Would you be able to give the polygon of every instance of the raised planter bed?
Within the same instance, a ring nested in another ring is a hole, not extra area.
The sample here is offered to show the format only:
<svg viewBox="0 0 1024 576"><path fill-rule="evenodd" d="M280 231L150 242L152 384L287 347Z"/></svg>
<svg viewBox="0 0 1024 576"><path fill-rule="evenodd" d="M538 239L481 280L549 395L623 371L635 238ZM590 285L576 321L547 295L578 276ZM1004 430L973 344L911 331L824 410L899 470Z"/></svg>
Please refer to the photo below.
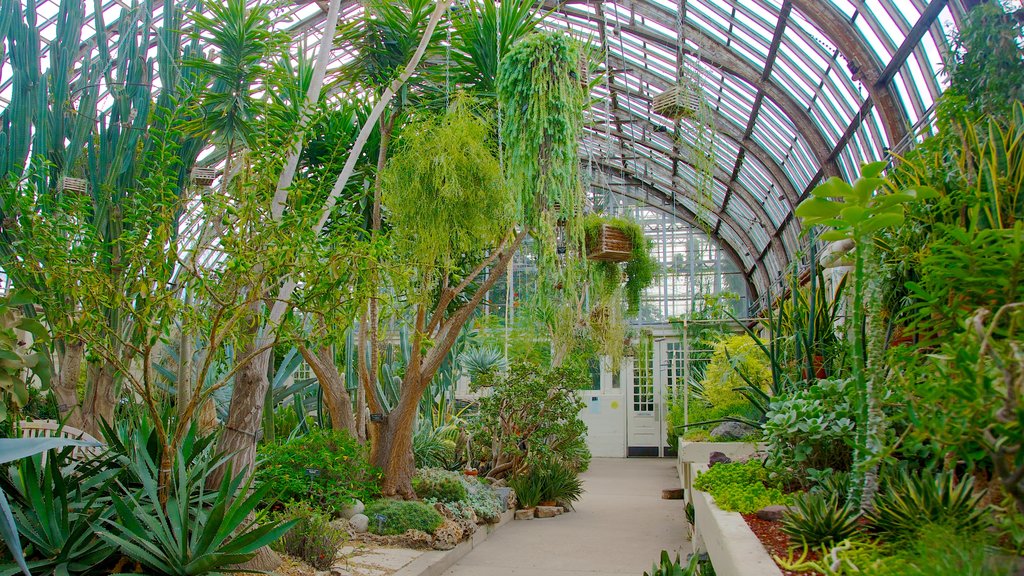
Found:
<svg viewBox="0 0 1024 576"><path fill-rule="evenodd" d="M782 572L751 529L742 515L736 512L729 512L719 509L709 494L694 490L692 494L695 521L693 541L694 552L706 552L718 576L783 576Z"/></svg>

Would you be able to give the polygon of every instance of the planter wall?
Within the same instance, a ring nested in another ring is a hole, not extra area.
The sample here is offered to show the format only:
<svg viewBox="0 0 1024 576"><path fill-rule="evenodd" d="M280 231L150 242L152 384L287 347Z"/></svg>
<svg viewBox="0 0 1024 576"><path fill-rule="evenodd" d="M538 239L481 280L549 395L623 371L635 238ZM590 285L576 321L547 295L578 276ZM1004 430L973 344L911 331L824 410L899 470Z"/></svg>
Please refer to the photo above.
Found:
<svg viewBox="0 0 1024 576"><path fill-rule="evenodd" d="M695 520L693 546L695 552L707 552L717 576L783 576L781 571L741 515L736 512L726 512L717 507L709 494L699 491L693 491L692 499L694 506Z"/></svg>

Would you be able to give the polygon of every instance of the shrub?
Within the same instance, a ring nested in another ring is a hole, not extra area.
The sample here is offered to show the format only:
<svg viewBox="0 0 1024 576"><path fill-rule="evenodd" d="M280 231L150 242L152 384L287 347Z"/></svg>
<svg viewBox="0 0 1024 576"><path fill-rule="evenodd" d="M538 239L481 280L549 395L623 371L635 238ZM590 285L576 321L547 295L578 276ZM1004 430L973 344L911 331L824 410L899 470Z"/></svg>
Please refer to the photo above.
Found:
<svg viewBox="0 0 1024 576"><path fill-rule="evenodd" d="M586 470L591 455L586 445L586 426L578 415L585 406L578 392L589 384L589 374L575 365L545 370L533 363L518 361L513 363L507 374L484 376L478 379L481 384L493 386L492 393L481 399L478 416L473 420L473 446L496 448L489 454L491 477L500 478L546 462L557 461L576 471Z"/></svg>
<svg viewBox="0 0 1024 576"><path fill-rule="evenodd" d="M506 508L506 503L492 487L479 481L474 477L464 477L464 481L467 491L467 498L466 502L473 510L477 517L489 523L497 522Z"/></svg>
<svg viewBox="0 0 1024 576"><path fill-rule="evenodd" d="M272 546L275 550L300 558L318 570L326 570L330 568L341 547L347 539L347 532L331 524L329 515L313 508L306 502L296 502L288 505L280 515L282 521L297 521L294 526Z"/></svg>
<svg viewBox="0 0 1024 576"><path fill-rule="evenodd" d="M539 476L535 474L524 474L510 478L508 484L515 492L520 507L525 509L535 507L541 502L543 494L543 489L542 482Z"/></svg>
<svg viewBox="0 0 1024 576"><path fill-rule="evenodd" d="M686 566L682 565L678 552L675 559L671 561L668 551L662 550L660 558L660 563L653 564L651 572L645 572L643 576L693 576L700 573L698 569L699 556L695 554L688 559Z"/></svg>
<svg viewBox="0 0 1024 576"><path fill-rule="evenodd" d="M530 508L542 502L552 501L570 506L573 502L578 501L583 491L582 484L577 473L561 464L555 463L549 463L536 467L526 473L513 478L509 483L515 491L523 508Z"/></svg>
<svg viewBox="0 0 1024 576"><path fill-rule="evenodd" d="M809 493L794 499L794 509L784 515L782 522L782 530L797 542L813 547L830 546L852 537L859 532L859 513L857 509L847 504L841 504L837 497L826 497L820 494Z"/></svg>
<svg viewBox="0 0 1024 576"><path fill-rule="evenodd" d="M743 395L734 389L748 385L738 372L740 372L754 384L762 389L767 389L772 377L768 358L751 337L745 334L726 336L714 344L714 351L711 359L707 366L702 384L704 397L711 406L721 408L741 406L747 402Z"/></svg>
<svg viewBox="0 0 1024 576"><path fill-rule="evenodd" d="M304 501L334 516L339 515L343 507L357 499L367 501L379 493L380 473L368 464L364 448L360 446L344 431L325 429L314 429L305 435L287 441L281 444L267 445L260 448L261 463L256 469L256 480L259 485L268 487L268 495L278 501Z"/></svg>
<svg viewBox="0 0 1024 576"><path fill-rule="evenodd" d="M739 463L718 464L698 476L694 483L695 489L707 492L713 497L717 505L724 510L751 513L770 505L791 503L792 498L782 493L777 485L767 486L768 474L759 461L752 460L747 462Z"/></svg>
<svg viewBox="0 0 1024 576"><path fill-rule="evenodd" d="M419 497L425 499L432 499L442 502L462 502L468 500L468 492L460 473L437 469L426 468L418 470L412 482L414 490Z"/></svg>
<svg viewBox="0 0 1024 576"><path fill-rule="evenodd" d="M388 535L395 535L404 533L408 530L418 530L432 534L443 523L444 519L432 506L420 501L405 501L384 499L371 502L366 508L365 513L369 518L369 530L375 534Z"/></svg>
<svg viewBox="0 0 1024 576"><path fill-rule="evenodd" d="M763 426L764 438L767 444L768 457L767 462L769 467L779 470L800 481L807 477L808 470L831 468L837 470L848 470L852 459L850 447L854 436L854 412L848 400L848 381L832 380L820 380L807 388L772 401Z"/></svg>
<svg viewBox="0 0 1024 576"><path fill-rule="evenodd" d="M898 537L914 535L923 524L938 524L968 533L974 533L986 527L988 523L987 510L979 505L984 493L974 495L973 478L969 477L957 482L953 475L947 472L935 475L924 472L911 473L903 470L900 474L889 479L876 497L874 510L868 516L872 529Z"/></svg>

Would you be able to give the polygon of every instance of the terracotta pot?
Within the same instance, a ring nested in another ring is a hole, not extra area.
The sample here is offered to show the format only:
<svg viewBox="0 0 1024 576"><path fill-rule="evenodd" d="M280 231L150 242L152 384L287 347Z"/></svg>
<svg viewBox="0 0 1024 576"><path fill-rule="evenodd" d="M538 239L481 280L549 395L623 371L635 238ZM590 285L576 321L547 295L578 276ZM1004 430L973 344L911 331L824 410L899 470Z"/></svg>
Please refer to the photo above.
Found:
<svg viewBox="0 0 1024 576"><path fill-rule="evenodd" d="M538 504L541 506L556 506L558 502L551 500L546 500L548 501L543 501Z"/></svg>
<svg viewBox="0 0 1024 576"><path fill-rule="evenodd" d="M478 476L478 471L475 469L467 469L465 470L464 471L464 475L469 476Z"/></svg>

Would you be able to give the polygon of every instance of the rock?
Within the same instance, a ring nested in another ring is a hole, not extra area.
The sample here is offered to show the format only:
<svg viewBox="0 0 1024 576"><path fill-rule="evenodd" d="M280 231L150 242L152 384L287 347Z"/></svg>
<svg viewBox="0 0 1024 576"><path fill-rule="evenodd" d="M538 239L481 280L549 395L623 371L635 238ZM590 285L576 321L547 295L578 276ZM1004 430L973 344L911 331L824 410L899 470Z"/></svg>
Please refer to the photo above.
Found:
<svg viewBox="0 0 1024 576"><path fill-rule="evenodd" d="M747 437L753 433L755 429L749 425L738 422L728 421L718 425L710 433L711 437L723 441L732 441Z"/></svg>
<svg viewBox="0 0 1024 576"><path fill-rule="evenodd" d="M515 520L530 520L534 519L535 515L535 509L532 508L528 509L516 510L514 517Z"/></svg>
<svg viewBox="0 0 1024 576"><path fill-rule="evenodd" d="M350 519L354 516L360 514L364 514L365 506L361 501L357 500L353 504L343 507L341 513L342 517L346 519Z"/></svg>
<svg viewBox="0 0 1024 576"><path fill-rule="evenodd" d="M501 502L505 503L505 510L507 510L513 505L511 488L507 487L498 487L494 489L498 496Z"/></svg>
<svg viewBox="0 0 1024 576"><path fill-rule="evenodd" d="M330 569L330 576L351 576L351 572L346 569L345 567L341 566L335 566Z"/></svg>
<svg viewBox="0 0 1024 576"><path fill-rule="evenodd" d="M453 520L447 518L442 525L435 530L434 535L433 548L439 550L449 550L455 547L462 538L464 533L463 527Z"/></svg>
<svg viewBox="0 0 1024 576"><path fill-rule="evenodd" d="M550 518L558 515L562 513L561 507L557 506L537 506L535 516L538 518Z"/></svg>
<svg viewBox="0 0 1024 576"><path fill-rule="evenodd" d="M684 489L680 488L673 488L671 489L663 489L661 497L662 499L675 500L679 500L684 498Z"/></svg>
<svg viewBox="0 0 1024 576"><path fill-rule="evenodd" d="M782 505L770 505L756 512L756 515L759 519L767 521L781 521L783 517L790 509L790 507Z"/></svg>
<svg viewBox="0 0 1024 576"><path fill-rule="evenodd" d="M359 513L352 516L349 520L349 525L355 533L363 533L368 530L369 522L369 518L364 514Z"/></svg>
<svg viewBox="0 0 1024 576"><path fill-rule="evenodd" d="M722 452L718 451L712 451L709 456L709 468L716 464L723 463L730 463L733 461Z"/></svg>

